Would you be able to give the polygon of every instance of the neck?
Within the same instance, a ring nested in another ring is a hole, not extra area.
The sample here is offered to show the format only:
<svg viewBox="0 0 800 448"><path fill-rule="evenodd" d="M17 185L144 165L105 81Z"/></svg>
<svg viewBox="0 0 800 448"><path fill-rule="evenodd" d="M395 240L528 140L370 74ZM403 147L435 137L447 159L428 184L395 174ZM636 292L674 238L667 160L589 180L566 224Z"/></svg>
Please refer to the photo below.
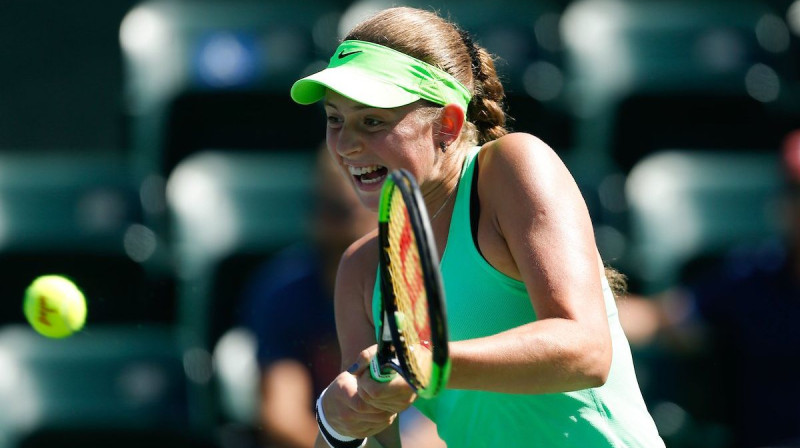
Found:
<svg viewBox="0 0 800 448"><path fill-rule="evenodd" d="M444 180L440 183L431 191L427 195L426 201L432 228L440 258L443 254L449 233L450 224L455 204L461 174L461 170L465 158L461 158L461 162L451 164L454 168L451 174L448 174Z"/></svg>
<svg viewBox="0 0 800 448"><path fill-rule="evenodd" d="M454 196L457 191L457 184L444 200L441 205L434 213L431 217L431 222L435 222L445 209L449 207L451 202L452 197Z"/></svg>
<svg viewBox="0 0 800 448"><path fill-rule="evenodd" d="M452 209L452 204L457 191L464 160L463 156L458 163L454 160L446 162L448 170L442 177L441 181L436 183L431 190L424 194L429 216L432 224L434 224L438 221L447 220L443 219L448 210Z"/></svg>

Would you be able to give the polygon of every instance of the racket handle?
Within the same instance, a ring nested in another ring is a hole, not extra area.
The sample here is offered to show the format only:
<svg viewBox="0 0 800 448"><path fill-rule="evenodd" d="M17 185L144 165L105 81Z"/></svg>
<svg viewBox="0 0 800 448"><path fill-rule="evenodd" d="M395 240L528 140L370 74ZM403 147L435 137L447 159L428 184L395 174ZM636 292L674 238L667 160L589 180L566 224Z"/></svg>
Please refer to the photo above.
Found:
<svg viewBox="0 0 800 448"><path fill-rule="evenodd" d="M388 367L381 366L377 356L373 356L370 361L370 373L373 380L380 382L389 382L396 376L396 372L392 369Z"/></svg>

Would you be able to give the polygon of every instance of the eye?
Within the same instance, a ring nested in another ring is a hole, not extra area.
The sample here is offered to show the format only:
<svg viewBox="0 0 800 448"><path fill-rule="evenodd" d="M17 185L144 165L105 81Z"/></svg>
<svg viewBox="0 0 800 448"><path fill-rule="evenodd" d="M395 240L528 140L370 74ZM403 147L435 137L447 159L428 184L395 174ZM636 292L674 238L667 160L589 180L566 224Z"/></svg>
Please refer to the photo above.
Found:
<svg viewBox="0 0 800 448"><path fill-rule="evenodd" d="M338 128L341 127L342 122L341 118L336 115L330 114L326 116L328 127L334 128Z"/></svg>
<svg viewBox="0 0 800 448"><path fill-rule="evenodd" d="M367 117L365 117L363 122L365 126L370 127L374 127L379 126L384 123L382 122L384 121L375 118Z"/></svg>

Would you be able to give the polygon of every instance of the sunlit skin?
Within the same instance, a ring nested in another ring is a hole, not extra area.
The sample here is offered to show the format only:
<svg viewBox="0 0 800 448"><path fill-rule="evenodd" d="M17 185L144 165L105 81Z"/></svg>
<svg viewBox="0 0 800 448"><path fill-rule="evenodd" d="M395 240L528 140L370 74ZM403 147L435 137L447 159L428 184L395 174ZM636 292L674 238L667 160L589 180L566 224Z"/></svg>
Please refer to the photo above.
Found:
<svg viewBox="0 0 800 448"><path fill-rule="evenodd" d="M426 121L421 110L427 106L420 102L392 109L371 108L329 90L324 102L327 122L326 140L329 150L339 166L351 181L362 203L371 210L377 211L380 191L384 178L391 170L403 168L411 172L420 184L423 196L432 215L455 188L460 174L460 167L448 161L453 155L434 150L441 139L440 133L430 121ZM382 167L373 174L373 182L366 182L350 173L353 167Z"/></svg>

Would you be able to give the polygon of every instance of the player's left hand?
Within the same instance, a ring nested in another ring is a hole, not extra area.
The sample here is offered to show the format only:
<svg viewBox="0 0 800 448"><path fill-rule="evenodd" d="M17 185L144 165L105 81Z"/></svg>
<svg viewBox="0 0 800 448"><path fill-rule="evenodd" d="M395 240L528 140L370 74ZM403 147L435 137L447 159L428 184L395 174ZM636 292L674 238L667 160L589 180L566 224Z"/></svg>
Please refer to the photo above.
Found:
<svg viewBox="0 0 800 448"><path fill-rule="evenodd" d="M357 366L351 373L358 378L358 395L365 402L378 409L393 413L400 413L409 407L415 400L417 395L405 380L398 374L389 382L379 382L374 380L369 371L370 362L377 352L377 345L373 345L360 353L357 362Z"/></svg>

